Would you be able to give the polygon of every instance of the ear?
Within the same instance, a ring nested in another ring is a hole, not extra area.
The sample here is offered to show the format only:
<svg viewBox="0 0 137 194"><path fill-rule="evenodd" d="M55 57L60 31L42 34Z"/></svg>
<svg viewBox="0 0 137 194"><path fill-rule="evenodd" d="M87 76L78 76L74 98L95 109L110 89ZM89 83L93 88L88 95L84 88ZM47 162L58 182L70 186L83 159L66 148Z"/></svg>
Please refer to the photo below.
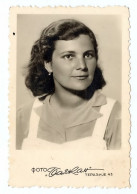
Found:
<svg viewBox="0 0 137 194"><path fill-rule="evenodd" d="M54 72L52 70L52 66L51 62L48 62L44 61L44 65L46 70L50 73Z"/></svg>

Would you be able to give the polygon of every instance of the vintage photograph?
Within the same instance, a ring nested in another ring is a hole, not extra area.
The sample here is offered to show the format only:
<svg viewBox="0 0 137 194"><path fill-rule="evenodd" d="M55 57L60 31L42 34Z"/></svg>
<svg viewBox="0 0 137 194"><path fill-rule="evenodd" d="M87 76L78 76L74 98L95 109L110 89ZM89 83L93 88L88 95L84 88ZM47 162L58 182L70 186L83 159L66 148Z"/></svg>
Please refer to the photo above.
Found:
<svg viewBox="0 0 137 194"><path fill-rule="evenodd" d="M87 143L93 149L120 149L121 143L121 129L120 125L121 119L121 114L120 103L117 99L109 98L112 90L115 90L115 96L119 96L121 102L121 57L122 53L121 44L121 16L110 16L109 19L105 16L101 19L94 15L94 24L99 31L98 20L101 20L103 27L108 27L102 30L106 34L99 37L100 32L97 31L93 32L89 26L93 26L90 20L91 16L83 17L88 26L81 22L82 16L76 17L80 20L72 19L76 16L69 16L68 20L63 18L66 16L57 16L62 19L57 20L53 18L53 22L48 25L48 20L53 16L41 16L17 15L18 40L17 55L18 59L17 64L18 68L23 71L24 64L28 61L26 74L24 84L31 92L34 98L31 102L25 96L25 92L18 93L18 88L22 89L23 86L20 84L20 80L17 80L17 102L22 100L25 104L17 109L17 126L16 131L17 145L17 149L37 149L37 146L42 149L46 149L47 145L50 147L49 142L54 146L68 146L75 141L78 147L84 147ZM26 54L30 54L30 59L28 60L22 48L28 51L28 39L38 33L39 30L40 35L32 46L31 52ZM100 47L99 40L97 41L94 33L96 33L99 39L106 39L105 43L104 48L108 43L108 47L104 50ZM106 81L102 71L102 68L105 74L109 73L114 74L112 80ZM102 93L102 88L108 85L108 96ZM102 23L113 22L113 29ZM99 48L104 61L99 63ZM115 55L115 59L112 63L113 58L108 59L104 56L109 55ZM41 23L45 25L43 29L39 27ZM112 34L107 38L106 36L108 31ZM34 30L30 32L26 25ZM103 66L106 60L107 66ZM112 68L110 63L115 64ZM98 127L101 123L101 128ZM35 19L35 25L33 22ZM109 48L109 54L107 51Z"/></svg>
<svg viewBox="0 0 137 194"><path fill-rule="evenodd" d="M82 167L80 173L86 172L85 179L80 177L81 180L93 179L93 175L87 175L86 171L96 170L100 171L103 170L104 174L96 175L95 182L87 183L87 186L113 186L121 187L129 184L128 180L129 166L129 145L128 141L130 129L130 122L128 109L129 105L129 93L128 76L129 72L128 55L128 10L125 8L94 8L100 11L96 13L94 9L90 8L69 8L70 13L65 15L66 8L47 8L43 9L33 8L15 8L11 9L11 21L15 21L11 25L11 39L12 70L10 67L11 77L11 91L15 91L9 96L12 102L10 118L12 122L11 133L11 157L14 163L11 167L11 176L10 180L11 184L15 185L15 180L21 181L17 186L28 186L35 183L37 178L27 183L23 177L17 173L13 177L13 172L20 164L20 170L27 177L35 177L37 171L37 177L41 165L45 162L47 167L40 171L46 172L48 177L59 174L73 176L74 172L78 173L80 163ZM101 178L97 184L96 179L101 175L106 182L108 173L113 177L110 181L103 183ZM24 173L23 161L31 171ZM43 177L36 185L45 186ZM119 181L115 181L119 175L118 168L123 173ZM78 187L79 178L72 183ZM51 168L59 165L60 174L56 169ZM53 183L46 183L47 186L52 186ZM91 164L98 164L94 169ZM84 160L78 161L82 156L84 156ZM61 160L62 156L64 161L61 166ZM54 185L58 185L59 178ZM66 183L60 183L63 187ZM67 157L69 157L69 167ZM95 154L94 158L91 157Z"/></svg>

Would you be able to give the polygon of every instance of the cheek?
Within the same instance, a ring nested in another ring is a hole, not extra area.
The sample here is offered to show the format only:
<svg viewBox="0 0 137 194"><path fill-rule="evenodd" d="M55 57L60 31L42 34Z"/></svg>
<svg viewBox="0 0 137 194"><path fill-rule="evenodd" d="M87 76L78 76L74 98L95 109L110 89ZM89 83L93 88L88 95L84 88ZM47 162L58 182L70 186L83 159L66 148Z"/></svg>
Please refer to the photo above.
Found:
<svg viewBox="0 0 137 194"><path fill-rule="evenodd" d="M57 61L53 63L52 66L53 75L54 77L58 77L61 76L59 77L66 76L67 75L69 71L68 70L64 63L61 62L63 61Z"/></svg>
<svg viewBox="0 0 137 194"><path fill-rule="evenodd" d="M67 63L66 61L62 60L60 60L56 59L56 60L52 62L52 70L54 75L57 74L59 74L63 76L64 75L69 75L72 71L74 68L74 64Z"/></svg>
<svg viewBox="0 0 137 194"><path fill-rule="evenodd" d="M54 60L52 63L52 68L53 74L57 72L61 72L62 70L61 66L62 66L61 62L57 60Z"/></svg>
<svg viewBox="0 0 137 194"><path fill-rule="evenodd" d="M92 75L94 75L95 70L97 65L95 61L94 63L90 64L88 68L89 69L89 73Z"/></svg>

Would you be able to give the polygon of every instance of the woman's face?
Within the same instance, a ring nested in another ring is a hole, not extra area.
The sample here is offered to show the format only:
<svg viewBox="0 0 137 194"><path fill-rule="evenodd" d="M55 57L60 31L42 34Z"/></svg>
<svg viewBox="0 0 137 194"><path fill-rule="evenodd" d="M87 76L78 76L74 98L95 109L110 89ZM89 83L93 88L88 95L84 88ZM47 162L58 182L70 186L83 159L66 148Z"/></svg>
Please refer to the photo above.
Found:
<svg viewBox="0 0 137 194"><path fill-rule="evenodd" d="M58 89L62 87L65 88L73 90L80 91L87 89L87 87L91 84L93 79L96 66L96 59L93 45L89 36L87 35L80 35L80 36L72 40L60 40L56 41L55 45L55 49L52 56L51 69L53 73L53 77L55 85L55 89Z"/></svg>

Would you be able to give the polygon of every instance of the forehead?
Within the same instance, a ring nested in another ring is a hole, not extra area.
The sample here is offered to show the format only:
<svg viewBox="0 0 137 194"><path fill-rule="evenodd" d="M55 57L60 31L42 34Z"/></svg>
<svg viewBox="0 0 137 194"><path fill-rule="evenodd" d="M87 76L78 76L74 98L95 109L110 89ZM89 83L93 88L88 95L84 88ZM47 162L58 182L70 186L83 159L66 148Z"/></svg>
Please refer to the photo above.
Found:
<svg viewBox="0 0 137 194"><path fill-rule="evenodd" d="M57 40L55 43L55 50L59 52L62 52L70 50L73 51L78 51L82 50L80 51L85 50L83 51L88 50L94 50L94 47L90 37L87 35L81 35L75 38L76 39L68 40Z"/></svg>

